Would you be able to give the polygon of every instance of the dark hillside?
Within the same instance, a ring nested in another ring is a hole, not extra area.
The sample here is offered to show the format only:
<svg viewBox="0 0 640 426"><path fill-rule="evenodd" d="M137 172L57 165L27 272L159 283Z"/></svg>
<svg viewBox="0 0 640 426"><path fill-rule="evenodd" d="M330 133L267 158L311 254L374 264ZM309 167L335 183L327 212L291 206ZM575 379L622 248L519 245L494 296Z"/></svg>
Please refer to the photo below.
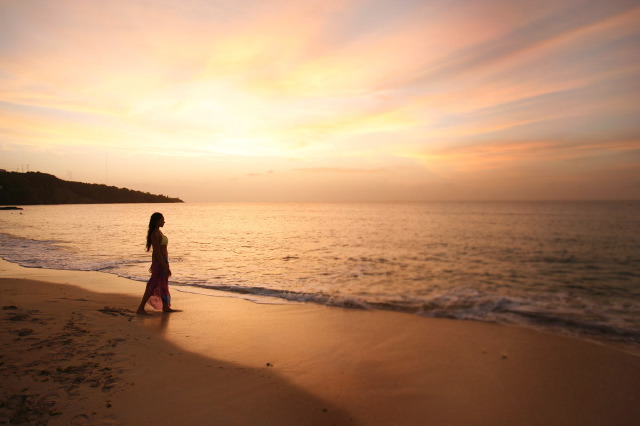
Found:
<svg viewBox="0 0 640 426"><path fill-rule="evenodd" d="M91 184L61 180L53 175L37 172L30 172L24 173L0 171L0 205L73 204L131 203L178 203L183 201L178 198L172 198L162 195L156 195L139 191L98 184Z"/></svg>

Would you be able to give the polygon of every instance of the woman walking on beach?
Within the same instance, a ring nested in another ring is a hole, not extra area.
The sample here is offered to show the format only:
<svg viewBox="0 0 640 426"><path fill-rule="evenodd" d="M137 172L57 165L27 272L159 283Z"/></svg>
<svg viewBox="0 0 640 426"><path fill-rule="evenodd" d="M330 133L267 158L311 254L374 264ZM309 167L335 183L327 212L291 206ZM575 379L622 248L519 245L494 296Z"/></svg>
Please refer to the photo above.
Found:
<svg viewBox="0 0 640 426"><path fill-rule="evenodd" d="M156 212L151 215L147 236L146 248L148 252L152 247L152 263L150 268L151 276L147 284L146 289L141 302L137 310L137 314L147 314L144 308L147 302L155 309L162 309L163 312L175 312L170 306L170 295L168 285L168 279L171 274L169 266L167 244L168 246L168 239L159 229L164 226L165 222L163 215Z"/></svg>

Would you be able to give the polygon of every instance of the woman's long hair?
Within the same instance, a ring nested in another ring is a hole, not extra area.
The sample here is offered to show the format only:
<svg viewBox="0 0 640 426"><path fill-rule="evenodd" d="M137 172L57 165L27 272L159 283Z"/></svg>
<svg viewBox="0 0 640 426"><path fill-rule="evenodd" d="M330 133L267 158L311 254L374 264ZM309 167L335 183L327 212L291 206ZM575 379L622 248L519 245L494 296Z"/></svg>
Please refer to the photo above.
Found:
<svg viewBox="0 0 640 426"><path fill-rule="evenodd" d="M164 216L160 213L156 212L151 215L147 236L146 249L146 251L149 251L152 245L151 238L152 235L155 230L158 229L158 223L163 217Z"/></svg>

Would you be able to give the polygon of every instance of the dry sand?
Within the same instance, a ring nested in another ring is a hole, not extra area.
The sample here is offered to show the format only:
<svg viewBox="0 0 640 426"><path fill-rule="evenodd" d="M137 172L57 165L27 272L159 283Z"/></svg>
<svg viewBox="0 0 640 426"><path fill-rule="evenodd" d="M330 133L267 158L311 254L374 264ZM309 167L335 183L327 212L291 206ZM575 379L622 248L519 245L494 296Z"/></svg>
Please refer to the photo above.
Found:
<svg viewBox="0 0 640 426"><path fill-rule="evenodd" d="M101 273L26 269L0 260L0 320L2 324L0 360L0 423L57 424L158 424L283 425L324 424L349 425L633 425L640 419L640 358L613 348L527 329L463 321L428 319L404 314L340 309L307 304L258 304L215 293L208 296L172 290L173 306L185 311L171 314L133 315L145 285Z"/></svg>

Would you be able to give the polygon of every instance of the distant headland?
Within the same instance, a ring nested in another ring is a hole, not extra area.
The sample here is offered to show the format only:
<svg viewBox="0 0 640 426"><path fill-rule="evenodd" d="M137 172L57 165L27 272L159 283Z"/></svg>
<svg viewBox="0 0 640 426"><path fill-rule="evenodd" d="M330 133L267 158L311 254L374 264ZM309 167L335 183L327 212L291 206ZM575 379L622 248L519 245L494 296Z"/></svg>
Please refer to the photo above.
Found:
<svg viewBox="0 0 640 426"><path fill-rule="evenodd" d="M52 175L38 172L11 172L0 170L0 205L29 205L52 204L94 204L117 203L182 203L182 199L122 188L100 184L92 184L62 180Z"/></svg>

